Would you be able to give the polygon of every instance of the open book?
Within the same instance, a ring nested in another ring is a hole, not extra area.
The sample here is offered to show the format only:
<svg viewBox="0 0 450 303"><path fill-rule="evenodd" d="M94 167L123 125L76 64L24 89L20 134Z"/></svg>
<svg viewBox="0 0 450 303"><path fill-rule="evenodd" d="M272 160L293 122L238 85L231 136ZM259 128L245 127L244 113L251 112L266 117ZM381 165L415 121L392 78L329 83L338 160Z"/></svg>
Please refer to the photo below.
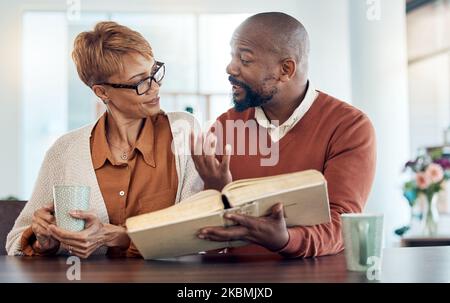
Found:
<svg viewBox="0 0 450 303"><path fill-rule="evenodd" d="M283 203L287 226L308 226L330 222L330 211L326 184L326 180L320 172L313 170L304 171L274 176L234 181L223 188L222 192L214 190L206 190L196 194L170 207L157 211L133 217L127 219L126 224L129 236L139 251L145 259L153 259L173 257L227 247L241 246L249 243L242 241L218 242L200 239L196 236L201 228L209 226L229 226L235 224L231 221L226 219L222 216L228 212L239 213L254 216L264 216L270 213L271 207L279 202Z"/></svg>

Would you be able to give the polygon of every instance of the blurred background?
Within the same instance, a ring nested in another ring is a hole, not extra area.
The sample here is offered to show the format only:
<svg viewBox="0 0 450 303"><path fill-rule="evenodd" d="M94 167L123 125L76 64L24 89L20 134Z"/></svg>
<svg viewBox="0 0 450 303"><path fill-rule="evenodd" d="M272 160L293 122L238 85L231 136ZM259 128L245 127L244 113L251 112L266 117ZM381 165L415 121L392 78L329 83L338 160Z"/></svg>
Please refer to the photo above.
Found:
<svg viewBox="0 0 450 303"><path fill-rule="evenodd" d="M165 111L182 110L193 112L201 122L213 119L230 107L230 87L224 70L230 58L229 40L235 27L251 14L266 11L283 11L299 19L309 31L311 42L310 78L317 88L363 110L371 119L376 129L378 148L377 174L366 211L385 214L386 246L396 245L398 239L393 230L409 224L411 208L404 196L403 186L408 177L401 169L408 160L425 153L431 148L445 147L450 141L450 0L281 0L273 1L166 0L162 1L144 0L119 1L115 0L0 0L0 158L2 162L0 173L0 199L29 199L44 154L56 138L68 131L93 122L104 110L101 103L79 79L70 55L74 38L79 32L92 29L96 22L106 20L116 21L140 32L148 39L158 60L166 63L166 77L161 90L161 105ZM448 193L443 189L440 210L445 217Z"/></svg>

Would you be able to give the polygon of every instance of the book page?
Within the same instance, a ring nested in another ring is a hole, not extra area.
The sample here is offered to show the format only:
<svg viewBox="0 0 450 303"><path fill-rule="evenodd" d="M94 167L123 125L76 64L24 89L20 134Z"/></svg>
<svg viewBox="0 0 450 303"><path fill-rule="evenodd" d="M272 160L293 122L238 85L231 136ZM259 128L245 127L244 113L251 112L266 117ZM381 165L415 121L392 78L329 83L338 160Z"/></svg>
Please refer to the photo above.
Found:
<svg viewBox="0 0 450 303"><path fill-rule="evenodd" d="M320 172L312 170L261 178L238 180L227 185L222 192L225 195L232 206L236 206L269 196L298 189L316 186L325 183L325 180Z"/></svg>
<svg viewBox="0 0 450 303"><path fill-rule="evenodd" d="M187 199L180 202L170 207L157 211L137 216L127 219L126 224L128 230L133 231L151 228L172 223L182 222L191 219L205 216L224 208L220 192L213 190L207 190L196 194Z"/></svg>
<svg viewBox="0 0 450 303"><path fill-rule="evenodd" d="M209 198L218 194L222 194L219 191L211 189L207 190L205 190L197 193L182 201L180 201L180 203L189 202L197 200L201 200Z"/></svg>
<svg viewBox="0 0 450 303"><path fill-rule="evenodd" d="M285 220L288 227L295 226L309 226L331 222L327 189L325 183L317 185L287 189L273 193L257 199L251 199L251 202L243 203L225 211L256 217L266 216L271 213L273 205L279 203L283 204Z"/></svg>

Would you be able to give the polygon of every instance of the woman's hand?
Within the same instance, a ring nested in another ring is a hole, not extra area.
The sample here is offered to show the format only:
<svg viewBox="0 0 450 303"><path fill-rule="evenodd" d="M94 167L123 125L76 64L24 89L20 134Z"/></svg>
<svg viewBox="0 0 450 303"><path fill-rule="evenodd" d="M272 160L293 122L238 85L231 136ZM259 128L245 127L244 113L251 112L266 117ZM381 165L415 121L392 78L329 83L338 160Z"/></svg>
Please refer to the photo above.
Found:
<svg viewBox="0 0 450 303"><path fill-rule="evenodd" d="M60 241L62 246L71 253L82 258L87 258L98 248L105 245L109 247L119 247L126 250L130 244L130 240L124 227L112 225L113 224L103 224L94 212L80 211L74 211L69 214L75 218L85 220L85 230L78 232L73 232L64 230L54 225L50 225L50 230L53 237Z"/></svg>
<svg viewBox="0 0 450 303"><path fill-rule="evenodd" d="M32 219L31 227L37 241L33 245L33 250L39 253L44 253L50 251L56 250L59 246L59 241L53 237L50 231L49 226L55 224L56 222L54 214L54 207L53 203L50 203L34 212Z"/></svg>

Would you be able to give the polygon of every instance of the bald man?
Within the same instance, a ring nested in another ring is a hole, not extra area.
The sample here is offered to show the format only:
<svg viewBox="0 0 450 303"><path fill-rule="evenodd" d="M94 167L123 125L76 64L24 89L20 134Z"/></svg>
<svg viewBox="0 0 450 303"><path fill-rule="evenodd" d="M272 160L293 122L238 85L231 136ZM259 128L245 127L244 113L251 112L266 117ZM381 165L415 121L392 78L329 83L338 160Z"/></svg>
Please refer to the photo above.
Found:
<svg viewBox="0 0 450 303"><path fill-rule="evenodd" d="M221 189L233 180L269 176L311 169L315 169L322 172L327 181L331 213L331 223L307 227L299 226L287 228L281 204L274 205L271 215L259 218L241 215L232 215L228 218L238 223L232 227L207 227L199 231L198 237L210 241L244 240L253 244L243 247L228 249L234 253L270 253L285 257L310 257L337 253L343 250L340 214L345 213L357 213L363 210L373 182L376 160L375 134L371 123L365 114L348 104L315 89L308 77L309 39L307 31L299 21L284 13L271 12L254 15L243 22L235 31L231 40L231 61L226 68L232 88L234 108L221 115L205 140L201 137L196 140L192 138L191 146L196 167L205 184L205 189ZM267 135L271 151L276 152L275 161L263 162L269 156L261 150L260 142ZM204 143L216 147L216 155L194 153L195 148ZM231 128L224 126L231 121L235 125L246 125L247 129ZM253 140L249 127L256 125L257 140Z"/></svg>

